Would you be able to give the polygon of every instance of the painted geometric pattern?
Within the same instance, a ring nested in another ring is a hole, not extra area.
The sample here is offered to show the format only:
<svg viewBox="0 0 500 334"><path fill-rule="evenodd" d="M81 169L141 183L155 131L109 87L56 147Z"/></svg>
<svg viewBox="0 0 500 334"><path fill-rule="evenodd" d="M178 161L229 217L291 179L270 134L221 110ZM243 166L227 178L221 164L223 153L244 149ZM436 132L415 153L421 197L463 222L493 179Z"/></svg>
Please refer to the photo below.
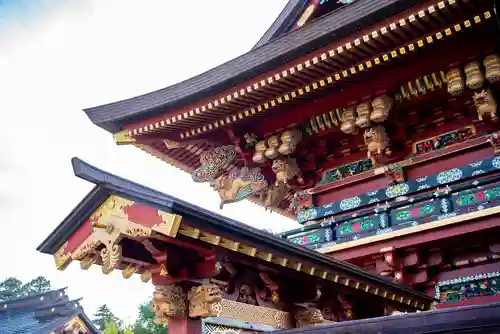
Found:
<svg viewBox="0 0 500 334"><path fill-rule="evenodd" d="M241 329L222 325L205 323L204 325L203 334L235 334L240 333L243 331Z"/></svg>
<svg viewBox="0 0 500 334"><path fill-rule="evenodd" d="M333 215L341 212L348 211L364 206L378 203L402 196L406 196L427 189L439 187L482 174L497 172L500 168L500 157L496 157L490 159L482 160L438 173L431 175L422 177L383 189L374 190L345 199L333 202L299 212L297 216L298 222L303 223L308 221Z"/></svg>

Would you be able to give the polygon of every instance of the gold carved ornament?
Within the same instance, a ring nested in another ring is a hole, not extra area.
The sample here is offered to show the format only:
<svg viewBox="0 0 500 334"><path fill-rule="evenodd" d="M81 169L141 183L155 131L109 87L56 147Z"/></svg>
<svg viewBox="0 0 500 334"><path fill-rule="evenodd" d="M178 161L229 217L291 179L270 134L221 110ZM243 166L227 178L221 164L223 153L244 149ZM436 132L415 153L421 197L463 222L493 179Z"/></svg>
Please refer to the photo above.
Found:
<svg viewBox="0 0 500 334"><path fill-rule="evenodd" d="M66 253L65 250L68 245L68 244L67 240L54 254L54 259L56 264L56 268L59 270L63 270L67 267L71 260L71 253Z"/></svg>
<svg viewBox="0 0 500 334"><path fill-rule="evenodd" d="M189 303L189 316L193 318L202 317L214 317L218 316L221 310L220 303L222 299L221 291L218 286L214 284L205 284L198 286L194 287L189 291L187 296Z"/></svg>
<svg viewBox="0 0 500 334"><path fill-rule="evenodd" d="M169 319L175 317L186 317L186 297L182 288L177 285L159 285L155 287L153 299L152 309L156 316L154 323L167 325Z"/></svg>
<svg viewBox="0 0 500 334"><path fill-rule="evenodd" d="M72 259L80 261L81 269L87 269L96 262L97 255L100 255L102 263L102 270L104 274L108 274L120 266L121 258L121 246L118 244L123 236L135 237L142 236L149 236L154 232L171 237L175 237L180 226L182 217L174 214L158 211L158 215L161 217L162 223L155 225L151 228L130 221L123 209L134 204L134 202L113 195L108 198L99 208L93 216L93 230L91 234L84 243L77 248L71 255ZM128 278L138 269L129 265L124 268L123 277ZM143 281L147 281L151 278L144 273ZM103 247L98 253L98 248Z"/></svg>
<svg viewBox="0 0 500 334"><path fill-rule="evenodd" d="M325 322L322 312L318 309L313 307L306 308L302 307L297 309L295 313L296 327L302 327L313 326L321 324Z"/></svg>

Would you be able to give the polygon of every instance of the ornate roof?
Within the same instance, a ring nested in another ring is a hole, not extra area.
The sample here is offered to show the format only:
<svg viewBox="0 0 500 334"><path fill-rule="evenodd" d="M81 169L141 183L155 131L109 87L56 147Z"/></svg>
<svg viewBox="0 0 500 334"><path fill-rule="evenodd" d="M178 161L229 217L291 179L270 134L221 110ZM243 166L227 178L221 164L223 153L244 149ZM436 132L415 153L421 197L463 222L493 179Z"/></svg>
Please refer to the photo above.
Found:
<svg viewBox="0 0 500 334"><path fill-rule="evenodd" d="M101 333L85 314L78 300L70 300L65 293L65 289L58 289L13 300L0 302L0 334L5 334L20 333L27 334L61 332L70 326L78 323L81 333Z"/></svg>
<svg viewBox="0 0 500 334"><path fill-rule="evenodd" d="M325 268L348 276L353 280L359 280L371 285L386 289L409 296L428 305L434 299L429 296L400 285L378 275L367 272L356 266L292 243L282 238L246 225L176 198L101 170L78 159L73 157L72 162L75 175L95 184L94 188L42 244L36 249L44 253L54 254L61 246L84 222L109 196L114 195L152 207L163 212L172 213L186 218L190 221L198 221L201 230L206 229L230 236L239 242L251 244L254 246L277 251L301 263L309 263L317 268Z"/></svg>
<svg viewBox="0 0 500 334"><path fill-rule="evenodd" d="M236 58L196 76L171 86L156 91L109 104L86 109L84 110L93 123L113 133L118 132L124 123L147 118L203 99L265 73L294 59L326 45L337 39L344 37L364 26L369 25L400 12L421 2L417 0L358 0L309 23L300 29L295 30L271 41L278 33L283 21L299 12L294 5L295 1L291 1L277 20L259 43L257 47L246 53ZM265 40L270 42L261 45Z"/></svg>

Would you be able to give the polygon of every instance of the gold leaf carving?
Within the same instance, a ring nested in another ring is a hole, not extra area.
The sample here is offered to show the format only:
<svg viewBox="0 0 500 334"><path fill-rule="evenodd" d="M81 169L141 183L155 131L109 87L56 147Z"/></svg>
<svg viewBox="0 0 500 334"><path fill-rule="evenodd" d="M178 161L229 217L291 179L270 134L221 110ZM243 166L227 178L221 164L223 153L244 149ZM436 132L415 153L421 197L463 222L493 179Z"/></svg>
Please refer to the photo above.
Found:
<svg viewBox="0 0 500 334"><path fill-rule="evenodd" d="M121 257L121 246L116 244L109 247L107 246L101 250L102 266L102 271L104 274L108 274L112 272L118 265L120 261Z"/></svg>
<svg viewBox="0 0 500 334"><path fill-rule="evenodd" d="M58 270L64 270L67 266L71 260L71 253L66 253L65 250L68 244L67 240L58 250L54 255L54 259Z"/></svg>
<svg viewBox="0 0 500 334"><path fill-rule="evenodd" d="M182 216L177 215L165 212L158 210L158 214L162 220L162 224L157 224L152 227L152 230L163 235L170 237L176 237L178 231L182 220Z"/></svg>
<svg viewBox="0 0 500 334"><path fill-rule="evenodd" d="M151 272L148 270L146 271L144 271L141 275L141 280L145 283L149 282L151 280L152 276Z"/></svg>
<svg viewBox="0 0 500 334"><path fill-rule="evenodd" d="M222 300L221 292L218 286L213 284L204 284L199 286L194 287L190 290L188 294L189 306L189 316L193 318L200 317L212 317L217 316L220 312L220 308L218 303Z"/></svg>
<svg viewBox="0 0 500 334"><path fill-rule="evenodd" d="M129 264L123 269L122 274L122 276L127 279L128 279L137 271L137 267L130 264Z"/></svg>
<svg viewBox="0 0 500 334"><path fill-rule="evenodd" d="M168 324L168 319L172 317L184 317L186 314L186 297L184 292L180 286L174 285L160 285L156 286L153 298L153 312L156 314L155 323L162 324Z"/></svg>

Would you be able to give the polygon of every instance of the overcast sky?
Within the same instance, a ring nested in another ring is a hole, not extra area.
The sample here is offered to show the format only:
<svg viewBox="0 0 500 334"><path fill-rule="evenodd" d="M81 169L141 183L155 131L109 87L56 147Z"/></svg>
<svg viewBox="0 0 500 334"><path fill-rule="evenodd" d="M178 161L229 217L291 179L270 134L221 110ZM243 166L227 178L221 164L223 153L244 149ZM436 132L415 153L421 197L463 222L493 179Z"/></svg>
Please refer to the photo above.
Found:
<svg viewBox="0 0 500 334"><path fill-rule="evenodd" d="M278 15L287 0L254 0L248 1L214 0L1 0L0 5L0 187L1 258L0 279L15 276L25 281L42 274L51 280L53 287L69 287L70 298L84 297L83 304L88 314L92 315L98 305L105 303L121 318L131 321L136 316L138 304L148 299L153 286L140 282L138 276L126 281L118 271L105 277L96 266L83 272L75 262L63 272L56 271L52 256L39 254L35 249L93 186L73 176L70 160L74 155L98 167L218 212L219 198L208 186L192 183L190 176L132 147L117 147L110 134L90 123L82 109L144 93L170 85L209 69L249 50ZM250 203L229 204L220 213L259 228L267 227L279 231L297 226L295 222L264 210Z"/></svg>

